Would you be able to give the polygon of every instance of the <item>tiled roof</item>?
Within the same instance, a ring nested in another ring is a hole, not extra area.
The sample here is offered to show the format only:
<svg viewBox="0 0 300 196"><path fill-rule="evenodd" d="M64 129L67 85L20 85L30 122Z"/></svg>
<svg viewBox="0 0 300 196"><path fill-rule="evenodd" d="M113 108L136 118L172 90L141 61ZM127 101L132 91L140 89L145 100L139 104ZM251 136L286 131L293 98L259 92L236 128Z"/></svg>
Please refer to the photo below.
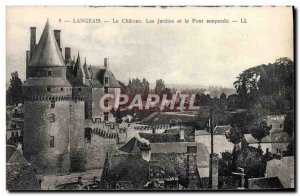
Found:
<svg viewBox="0 0 300 196"><path fill-rule="evenodd" d="M139 132L140 137L147 139L150 143L156 143L173 142L179 142L180 140L180 135L176 133L163 133L159 134L145 133L140 132L140 134Z"/></svg>
<svg viewBox="0 0 300 196"><path fill-rule="evenodd" d="M284 157L281 159L273 159L267 162L266 171L266 177L272 177L277 176L280 180L284 188L294 188L295 180L294 181L295 175L295 161L294 156L287 156L289 157Z"/></svg>
<svg viewBox="0 0 300 196"><path fill-rule="evenodd" d="M49 22L49 20L48 19L40 39L35 51L29 64L30 67L46 67L61 66L65 66L65 64L62 55L55 38L54 33Z"/></svg>
<svg viewBox="0 0 300 196"><path fill-rule="evenodd" d="M230 125L217 125L214 129L214 135L225 135L226 133L226 132L230 131L231 127ZM208 131L204 129L205 130L197 130L195 131L195 135L208 135L211 133L209 132Z"/></svg>
<svg viewBox="0 0 300 196"><path fill-rule="evenodd" d="M169 124L173 122L185 123L194 122L196 121L196 119L195 115L182 113L180 112L161 112L154 115L155 114L151 114L151 118L147 118L147 120L143 120L140 122L141 124L153 126L158 125L164 125Z"/></svg>
<svg viewBox="0 0 300 196"><path fill-rule="evenodd" d="M189 186L189 182L187 180L188 176L187 175L187 168L195 168L194 174L193 178L199 189L201 185L200 177L198 172L197 167L195 162L188 162L186 153L152 153L151 156L151 162L155 165L160 167L161 168L171 176L175 176L179 178L179 183L184 186L187 187ZM191 165L189 164L195 164L195 166Z"/></svg>
<svg viewBox="0 0 300 196"><path fill-rule="evenodd" d="M266 178L268 177L264 177L262 178L249 178L248 181L248 188L251 189L283 189L283 187L278 177L272 177Z"/></svg>
<svg viewBox="0 0 300 196"><path fill-rule="evenodd" d="M222 125L217 125L214 130L214 135L226 135L224 134L228 131L230 131L231 127L230 125L224 125L220 126Z"/></svg>
<svg viewBox="0 0 300 196"><path fill-rule="evenodd" d="M204 135L210 135L210 133L206 130L196 130L195 132L195 136Z"/></svg>
<svg viewBox="0 0 300 196"><path fill-rule="evenodd" d="M186 153L187 151L187 146L197 146L197 166L201 167L205 167L209 166L209 153L207 148L205 145L195 142L171 142L167 143L151 143L151 152L154 153Z"/></svg>
<svg viewBox="0 0 300 196"><path fill-rule="evenodd" d="M292 138L285 132L274 132L269 135L268 135L261 140L261 143L277 143L288 142L292 141ZM254 139L251 134L244 134L245 139L249 145L250 144L258 143L258 140Z"/></svg>
<svg viewBox="0 0 300 196"><path fill-rule="evenodd" d="M144 161L139 154L125 153L127 154L117 154L107 155L106 163L103 171L102 176L101 182L112 181L116 182L119 186L123 184L126 187L117 187L120 189L143 189L146 184L151 180L178 180L183 186L188 187L189 183L187 180L187 155L184 153L170 153L166 154L160 153L155 153L151 155L151 161L149 162ZM193 178L193 182L196 182L200 187L200 178L196 170Z"/></svg>
<svg viewBox="0 0 300 196"><path fill-rule="evenodd" d="M130 182L130 184L132 184L135 189L139 189L143 188L143 185L148 181L149 177L149 163L143 160L139 154L135 154L127 153L125 154L116 154L108 155L107 158L107 165L109 169L108 173L102 174L103 175L101 181L103 182L108 180L112 180L116 182ZM108 171L104 171L105 167L103 171L103 172L107 172ZM122 187L125 189L128 187Z"/></svg>

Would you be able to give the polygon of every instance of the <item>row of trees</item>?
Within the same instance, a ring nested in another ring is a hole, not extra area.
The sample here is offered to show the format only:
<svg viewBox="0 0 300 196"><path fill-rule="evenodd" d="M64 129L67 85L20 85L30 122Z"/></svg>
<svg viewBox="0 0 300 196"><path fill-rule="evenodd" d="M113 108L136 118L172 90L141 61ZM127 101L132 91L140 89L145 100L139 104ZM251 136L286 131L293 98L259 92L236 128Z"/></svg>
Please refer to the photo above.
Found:
<svg viewBox="0 0 300 196"><path fill-rule="evenodd" d="M228 152L222 153L222 157L219 164L219 175L230 176L232 172L236 170L238 166L243 167L247 176L250 177L263 177L267 161L271 160L275 155L270 154L272 153L263 154L260 145L261 140L269 134L272 127L268 125L265 118L267 114L286 114L284 129L292 138L295 130L294 119L294 90L295 86L294 71L294 62L287 58L280 58L274 63L266 65L261 65L256 67L250 68L246 70L238 76L237 80L234 84L236 88L236 95L230 95L227 99L229 107L238 108L245 108L244 112L234 115L230 118L233 128L226 135L229 141L233 143L234 147L232 152ZM240 149L238 144L243 140L243 133L249 132L254 138L258 140L259 144L258 148L249 146L245 146ZM289 156L294 155L294 141L292 141L284 153L284 155Z"/></svg>

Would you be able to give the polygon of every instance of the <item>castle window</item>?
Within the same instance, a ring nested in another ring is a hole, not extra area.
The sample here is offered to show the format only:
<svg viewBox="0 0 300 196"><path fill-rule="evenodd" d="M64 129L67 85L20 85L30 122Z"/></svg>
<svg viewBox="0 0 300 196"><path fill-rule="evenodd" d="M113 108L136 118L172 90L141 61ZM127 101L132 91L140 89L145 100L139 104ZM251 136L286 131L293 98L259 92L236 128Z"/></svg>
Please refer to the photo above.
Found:
<svg viewBox="0 0 300 196"><path fill-rule="evenodd" d="M12 139L14 136L14 132L12 132L11 135Z"/></svg>
<svg viewBox="0 0 300 196"><path fill-rule="evenodd" d="M110 101L106 99L105 101L104 99L104 106L107 107L108 107L109 102Z"/></svg>
<svg viewBox="0 0 300 196"><path fill-rule="evenodd" d="M50 146L49 144L50 147L54 147L54 136L50 136L50 144L49 142Z"/></svg>
<svg viewBox="0 0 300 196"><path fill-rule="evenodd" d="M47 87L47 92L50 92L50 87Z"/></svg>
<svg viewBox="0 0 300 196"><path fill-rule="evenodd" d="M48 71L48 76L51 77L51 71Z"/></svg>
<svg viewBox="0 0 300 196"><path fill-rule="evenodd" d="M89 128L85 128L85 140L88 142L86 143L91 143L91 129Z"/></svg>
<svg viewBox="0 0 300 196"><path fill-rule="evenodd" d="M17 131L15 135L17 138L19 135L19 133Z"/></svg>
<svg viewBox="0 0 300 196"><path fill-rule="evenodd" d="M51 108L55 108L55 101L51 101Z"/></svg>
<svg viewBox="0 0 300 196"><path fill-rule="evenodd" d="M108 121L108 112L104 112L104 121Z"/></svg>
<svg viewBox="0 0 300 196"><path fill-rule="evenodd" d="M50 123L56 122L55 121L55 114L53 113L52 112L49 116Z"/></svg>
<svg viewBox="0 0 300 196"><path fill-rule="evenodd" d="M78 88L78 91L81 92L81 88Z"/></svg>
<svg viewBox="0 0 300 196"><path fill-rule="evenodd" d="M61 88L61 92L62 91L65 89Z"/></svg>
<svg viewBox="0 0 300 196"><path fill-rule="evenodd" d="M108 93L108 87L105 87L104 90L105 93Z"/></svg>
<svg viewBox="0 0 300 196"><path fill-rule="evenodd" d="M108 76L105 76L105 82L104 80L105 84L108 84Z"/></svg>

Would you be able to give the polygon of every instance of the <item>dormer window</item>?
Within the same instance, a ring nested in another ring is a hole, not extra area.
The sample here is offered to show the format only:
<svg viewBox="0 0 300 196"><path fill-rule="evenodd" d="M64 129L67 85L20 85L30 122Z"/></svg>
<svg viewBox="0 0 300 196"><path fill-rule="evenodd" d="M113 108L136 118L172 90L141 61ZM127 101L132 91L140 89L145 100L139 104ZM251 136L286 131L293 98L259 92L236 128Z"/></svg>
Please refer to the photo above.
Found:
<svg viewBox="0 0 300 196"><path fill-rule="evenodd" d="M105 84L108 84L108 76L105 76L104 81Z"/></svg>

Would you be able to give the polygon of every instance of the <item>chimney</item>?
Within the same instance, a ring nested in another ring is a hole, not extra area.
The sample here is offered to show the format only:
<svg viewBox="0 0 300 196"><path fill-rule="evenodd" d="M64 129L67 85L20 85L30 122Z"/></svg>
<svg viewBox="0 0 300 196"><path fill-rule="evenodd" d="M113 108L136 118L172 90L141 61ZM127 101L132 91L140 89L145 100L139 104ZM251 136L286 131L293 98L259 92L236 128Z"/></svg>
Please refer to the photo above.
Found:
<svg viewBox="0 0 300 196"><path fill-rule="evenodd" d="M237 170L237 172L232 172L233 176L234 176L238 183L238 188L236 189L241 189L248 188L247 185L248 187L248 182L244 182L246 181L244 170L244 168L238 167Z"/></svg>
<svg viewBox="0 0 300 196"><path fill-rule="evenodd" d="M30 60L30 51L26 51L26 80L28 77L28 68Z"/></svg>
<svg viewBox="0 0 300 196"><path fill-rule="evenodd" d="M197 146L187 146L187 159L186 174L188 182L188 189L191 190L195 190L199 188L201 186L197 180L194 179L196 179L197 171Z"/></svg>
<svg viewBox="0 0 300 196"><path fill-rule="evenodd" d="M30 59L31 59L35 51L36 47L36 27L30 27Z"/></svg>
<svg viewBox="0 0 300 196"><path fill-rule="evenodd" d="M210 188L213 190L217 190L218 188L218 155L216 154L210 154L210 169L209 167L210 171L209 175L210 183Z"/></svg>
<svg viewBox="0 0 300 196"><path fill-rule="evenodd" d="M71 48L69 47L65 47L65 61L67 62L71 57Z"/></svg>
<svg viewBox="0 0 300 196"><path fill-rule="evenodd" d="M109 58L104 58L104 65L105 69L108 69L109 65Z"/></svg>
<svg viewBox="0 0 300 196"><path fill-rule="evenodd" d="M61 30L54 30L54 35L57 42L59 48L62 53L61 43L60 40L61 40L60 37Z"/></svg>
<svg viewBox="0 0 300 196"><path fill-rule="evenodd" d="M142 158L142 159L148 162L151 160L151 149L150 144L142 143L144 144L140 147Z"/></svg>

